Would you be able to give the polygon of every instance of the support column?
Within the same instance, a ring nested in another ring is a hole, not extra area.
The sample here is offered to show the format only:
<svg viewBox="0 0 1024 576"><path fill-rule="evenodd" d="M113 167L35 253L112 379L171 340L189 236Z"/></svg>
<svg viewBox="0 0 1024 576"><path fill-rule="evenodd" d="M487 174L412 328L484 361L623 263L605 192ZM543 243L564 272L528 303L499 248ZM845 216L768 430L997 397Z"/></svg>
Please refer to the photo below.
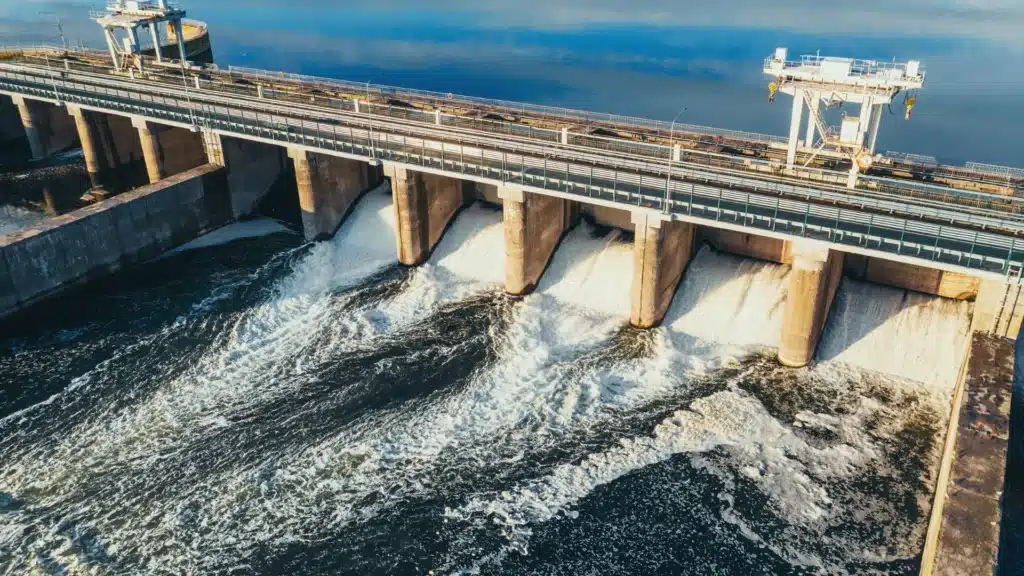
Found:
<svg viewBox="0 0 1024 576"><path fill-rule="evenodd" d="M395 219L396 244L399 263L408 266L415 266L425 261L429 251L427 247L426 194L421 174L387 163L384 165L385 174L390 180L393 196Z"/></svg>
<svg viewBox="0 0 1024 576"><path fill-rule="evenodd" d="M19 96L12 96L12 100L17 107L23 128L30 147L31 154L33 159L38 160L44 158L45 154L38 126L39 122L33 109L30 102Z"/></svg>
<svg viewBox="0 0 1024 576"><path fill-rule="evenodd" d="M394 201L396 240L399 263L408 266L418 265L426 261L456 213L473 198L471 183L454 178L425 173L416 172L389 162L384 164L385 175L390 179Z"/></svg>
<svg viewBox="0 0 1024 576"><path fill-rule="evenodd" d="M307 240L320 240L332 237L358 199L368 190L367 173L364 162L315 153L300 149L293 148L288 150L288 155L292 158L295 170L304 234Z"/></svg>
<svg viewBox="0 0 1024 576"><path fill-rule="evenodd" d="M843 254L816 243L805 241L793 241L792 246L793 263L789 278L778 358L780 363L789 367L804 367L812 362L842 275L843 265Z"/></svg>
<svg viewBox="0 0 1024 576"><path fill-rule="evenodd" d="M794 167L797 152L799 135L802 121L804 102L804 97L803 90L799 89L794 89L793 105L787 155L787 167L791 169Z"/></svg>
<svg viewBox="0 0 1024 576"><path fill-rule="evenodd" d="M576 224L571 201L551 196L526 192L518 187L503 186L498 188L498 196L502 199L505 237L506 291L510 294L520 296L532 292L539 281L564 234Z"/></svg>
<svg viewBox="0 0 1024 576"><path fill-rule="evenodd" d="M68 106L67 109L74 119L76 126L90 182L93 188L102 188L102 164L100 154L100 143L95 132L84 111L77 107Z"/></svg>
<svg viewBox="0 0 1024 576"><path fill-rule="evenodd" d="M646 329L659 325L664 319L693 252L695 226L691 223L663 220L657 216L642 212L634 212L631 218L635 227L634 248L634 263L630 322L633 326Z"/></svg>
<svg viewBox="0 0 1024 576"><path fill-rule="evenodd" d="M157 135L157 128L145 120L140 118L133 118L133 125L137 129L139 136L148 176L150 184L156 183L166 177L166 172L160 149L160 144Z"/></svg>

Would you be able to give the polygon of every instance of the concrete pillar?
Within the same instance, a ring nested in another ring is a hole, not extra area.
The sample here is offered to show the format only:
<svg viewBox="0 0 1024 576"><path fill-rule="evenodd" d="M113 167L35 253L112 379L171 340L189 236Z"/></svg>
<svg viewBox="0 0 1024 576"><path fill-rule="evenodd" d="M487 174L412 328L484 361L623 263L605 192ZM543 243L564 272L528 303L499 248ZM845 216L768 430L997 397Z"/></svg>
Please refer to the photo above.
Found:
<svg viewBox="0 0 1024 576"><path fill-rule="evenodd" d="M843 254L818 244L807 241L793 241L791 249L793 260L785 306L781 338L778 355L779 363L789 367L804 367L812 362L842 275L843 267Z"/></svg>
<svg viewBox="0 0 1024 576"><path fill-rule="evenodd" d="M100 143L95 132L84 111L79 108L68 106L68 111L74 118L90 182L93 188L102 187L102 178L103 164L100 152Z"/></svg>
<svg viewBox="0 0 1024 576"><path fill-rule="evenodd" d="M448 177L416 172L391 163L384 163L384 173L390 180L394 200L396 243L399 262L407 266L419 265L426 261L455 214L474 197L472 183Z"/></svg>
<svg viewBox="0 0 1024 576"><path fill-rule="evenodd" d="M561 239L576 224L572 201L556 197L526 192L520 188L506 186L498 188L498 194L502 201L505 233L506 291L513 295L524 295L533 291L543 274Z"/></svg>
<svg viewBox="0 0 1024 576"><path fill-rule="evenodd" d="M295 170L304 233L306 240L319 240L329 238L334 235L348 213L364 192L377 183L371 183L368 179L370 173L366 170L364 162L319 154L300 149L289 149L288 155L292 158Z"/></svg>
<svg viewBox="0 0 1024 576"><path fill-rule="evenodd" d="M634 264L632 288L630 323L637 328L653 328L661 323L670 306L677 288L693 253L695 226L691 223L662 220L659 216L636 211L631 218L635 228L634 245Z"/></svg>
<svg viewBox="0 0 1024 576"><path fill-rule="evenodd" d="M159 128L141 118L133 118L133 125L137 129L145 162L148 177L150 183L156 183L167 176L160 148L160 143L157 134Z"/></svg>
<svg viewBox="0 0 1024 576"><path fill-rule="evenodd" d="M999 280L985 279L981 282L975 305L971 328L972 332L976 331L988 333L1007 338L1016 339L1019 334L1024 314L1024 296L1020 285L1006 283Z"/></svg>
<svg viewBox="0 0 1024 576"><path fill-rule="evenodd" d="M30 147L32 158L37 160L44 158L45 154L39 129L39 124L37 116L30 103L20 96L12 96L12 100L17 107L23 128Z"/></svg>

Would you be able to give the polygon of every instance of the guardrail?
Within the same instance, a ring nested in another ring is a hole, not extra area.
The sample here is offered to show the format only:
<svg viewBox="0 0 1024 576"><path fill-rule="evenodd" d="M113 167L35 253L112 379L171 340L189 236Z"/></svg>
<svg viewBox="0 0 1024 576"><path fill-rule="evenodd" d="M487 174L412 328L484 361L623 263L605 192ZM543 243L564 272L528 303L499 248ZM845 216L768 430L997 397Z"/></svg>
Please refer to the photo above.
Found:
<svg viewBox="0 0 1024 576"><path fill-rule="evenodd" d="M1012 264L1020 265L1024 243L1015 237L879 213L894 207L932 217L965 216L956 212L857 197L855 206L827 206L820 202L851 200L847 197L794 185L686 169L667 171L665 163L610 158L600 154L564 151L558 159L547 158L543 143L533 145L499 142L489 135L459 134L459 142L445 142L453 135L443 127L410 126L393 119L346 113L343 118L299 118L216 104L196 106L180 98L167 98L61 79L62 97L66 102L189 125L197 113L204 128L235 136L299 146L366 159L376 158L472 179L517 184L535 190L668 211L689 217L798 236L825 239L832 242L934 261L954 266L1004 274ZM51 87L31 84L44 79L4 71L0 89L50 99L55 95ZM968 217L967 221L1000 223L998 219ZM512 150L494 149L501 145Z"/></svg>

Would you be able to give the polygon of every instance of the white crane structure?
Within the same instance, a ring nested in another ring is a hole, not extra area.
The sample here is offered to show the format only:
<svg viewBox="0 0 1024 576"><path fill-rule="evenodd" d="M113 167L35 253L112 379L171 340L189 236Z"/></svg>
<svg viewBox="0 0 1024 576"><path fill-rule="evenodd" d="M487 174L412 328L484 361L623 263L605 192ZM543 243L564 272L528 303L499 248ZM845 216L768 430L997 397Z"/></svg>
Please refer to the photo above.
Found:
<svg viewBox="0 0 1024 576"><path fill-rule="evenodd" d="M852 160L849 188L856 187L859 172L872 166L883 111L902 90L906 92L907 120L916 101L915 91L923 87L925 74L919 61L897 62L883 62L805 54L799 61L789 61L787 48L778 48L764 63L764 73L773 79L769 87L772 100L776 91L793 96L792 117L788 140L787 167L793 170L801 144L800 135L805 107L809 111L805 137L802 148L811 154L806 166L821 152ZM822 108L836 108L844 103L861 104L859 117L845 116L838 130L826 123Z"/></svg>
<svg viewBox="0 0 1024 576"><path fill-rule="evenodd" d="M145 71L139 34L139 29L148 27L152 37L156 59L158 63L165 61L161 49L161 28L168 26L172 27L177 40L180 58L184 61L186 55L182 25L182 20L186 14L185 10L170 5L164 0L117 0L109 3L105 11L91 14L92 18L103 27L106 40L115 69L120 71L135 65L140 73ZM125 34L119 38L119 30Z"/></svg>

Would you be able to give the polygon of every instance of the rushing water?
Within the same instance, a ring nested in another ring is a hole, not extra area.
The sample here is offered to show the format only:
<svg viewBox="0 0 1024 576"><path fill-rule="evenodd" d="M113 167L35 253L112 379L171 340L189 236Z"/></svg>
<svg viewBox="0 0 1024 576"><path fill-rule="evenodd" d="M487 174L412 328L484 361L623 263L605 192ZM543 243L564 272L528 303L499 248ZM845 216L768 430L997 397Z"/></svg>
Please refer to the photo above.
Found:
<svg viewBox="0 0 1024 576"><path fill-rule="evenodd" d="M477 203L459 216L425 266L406 270L395 263L393 211L385 190L364 197L333 241L310 245L266 222L235 228L10 321L0 332L0 573L239 573L407 574L444 573L587 574L913 573L922 542L940 429L967 328L970 306L844 281L817 366L801 370L778 369L774 361L789 268L703 250L694 259L663 327L646 333L626 327L633 255L628 239L581 224L563 241L535 294L517 301L502 294L504 239L500 210ZM912 339L928 333L930 346Z"/></svg>

